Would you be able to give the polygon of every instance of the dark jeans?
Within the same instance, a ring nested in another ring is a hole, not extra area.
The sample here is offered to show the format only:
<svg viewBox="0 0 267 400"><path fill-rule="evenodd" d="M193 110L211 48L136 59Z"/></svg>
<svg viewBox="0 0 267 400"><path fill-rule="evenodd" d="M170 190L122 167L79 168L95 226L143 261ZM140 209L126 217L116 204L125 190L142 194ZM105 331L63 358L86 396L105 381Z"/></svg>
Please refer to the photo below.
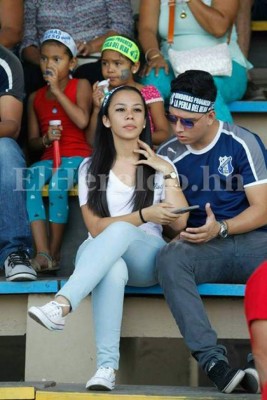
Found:
<svg viewBox="0 0 267 400"><path fill-rule="evenodd" d="M200 364L206 373L211 360L227 360L226 348L217 344L217 335L210 325L203 303L197 289L197 284L204 283L235 283L244 284L253 271L259 266L262 261L267 259L267 232L259 231L254 231L249 233L231 236L225 239L215 239L203 244L191 244L185 241L174 241L163 247L158 256L157 266L158 272L158 278L163 290L168 304L184 339L192 354Z"/></svg>

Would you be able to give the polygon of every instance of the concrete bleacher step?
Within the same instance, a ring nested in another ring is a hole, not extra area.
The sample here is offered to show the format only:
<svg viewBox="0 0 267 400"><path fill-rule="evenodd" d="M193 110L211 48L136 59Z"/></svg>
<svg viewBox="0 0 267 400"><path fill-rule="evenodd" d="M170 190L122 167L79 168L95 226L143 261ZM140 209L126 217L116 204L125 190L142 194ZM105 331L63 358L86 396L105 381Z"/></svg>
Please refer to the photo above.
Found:
<svg viewBox="0 0 267 400"><path fill-rule="evenodd" d="M0 383L0 400L13 400L17 399L34 400L99 400L188 400L239 400L259 400L261 395L249 394L245 393L241 390L231 394L226 394L218 392L215 388L200 387L196 388L187 387L159 386L129 385L119 385L111 392L89 392L85 390L84 385L80 384L71 384L57 383L52 381L50 382Z"/></svg>

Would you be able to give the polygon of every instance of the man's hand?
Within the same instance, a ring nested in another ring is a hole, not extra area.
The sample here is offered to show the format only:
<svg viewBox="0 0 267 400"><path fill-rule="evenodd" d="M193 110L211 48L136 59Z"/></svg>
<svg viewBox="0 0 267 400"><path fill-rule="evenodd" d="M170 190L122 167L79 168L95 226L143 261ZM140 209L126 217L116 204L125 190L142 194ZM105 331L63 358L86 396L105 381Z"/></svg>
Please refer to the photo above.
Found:
<svg viewBox="0 0 267 400"><path fill-rule="evenodd" d="M180 239L182 239L188 241L192 243L202 243L207 242L218 236L220 230L220 226L218 222L219 221L216 221L214 213L213 213L211 208L210 203L207 203L205 207L207 216L205 225L202 226L197 228L188 227L186 230L181 232L180 235Z"/></svg>

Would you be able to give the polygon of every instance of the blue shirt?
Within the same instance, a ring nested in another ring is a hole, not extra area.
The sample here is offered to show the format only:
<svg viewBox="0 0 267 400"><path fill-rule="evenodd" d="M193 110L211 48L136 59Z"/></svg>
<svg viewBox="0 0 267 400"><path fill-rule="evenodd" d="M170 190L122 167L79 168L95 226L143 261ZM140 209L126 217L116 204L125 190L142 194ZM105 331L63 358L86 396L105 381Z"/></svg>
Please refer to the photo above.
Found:
<svg viewBox="0 0 267 400"><path fill-rule="evenodd" d="M241 127L220 121L218 132L213 140L206 148L199 150L192 149L191 146L182 144L174 137L160 147L158 153L166 156L175 164L186 199L187 198L189 205L200 205L200 209L191 212L188 221L188 226L198 227L205 224L206 219L205 204L209 202L217 220L221 220L233 218L246 209L249 205L244 188L256 185L267 183L267 160L265 147L260 138L255 134ZM267 230L267 225L259 229Z"/></svg>

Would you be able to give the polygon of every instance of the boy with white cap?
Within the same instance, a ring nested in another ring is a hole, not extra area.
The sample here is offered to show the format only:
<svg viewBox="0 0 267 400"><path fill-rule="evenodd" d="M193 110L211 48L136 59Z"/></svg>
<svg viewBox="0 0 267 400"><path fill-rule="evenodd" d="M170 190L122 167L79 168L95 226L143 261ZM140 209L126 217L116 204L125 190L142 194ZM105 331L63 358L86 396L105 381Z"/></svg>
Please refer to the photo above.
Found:
<svg viewBox="0 0 267 400"><path fill-rule="evenodd" d="M33 267L39 272L57 270L59 266L60 250L63 236L64 228L68 218L68 191L77 181L77 170L83 159L91 154L92 150L87 143L84 131L88 124L91 106L91 88L89 82L83 79L71 79L70 73L76 66L77 47L72 37L66 32L56 29L52 29L45 32L40 49L41 55L40 66L47 85L32 94L29 99L29 131L29 143L31 150L42 151L41 161L34 164L28 169L27 192L27 206L36 248L36 255L32 262ZM41 193L43 185L49 182L49 236L47 236L46 223L46 216ZM61 158L61 164L57 171L53 170L53 142L58 142ZM51 126L51 120L59 120L59 127Z"/></svg>

